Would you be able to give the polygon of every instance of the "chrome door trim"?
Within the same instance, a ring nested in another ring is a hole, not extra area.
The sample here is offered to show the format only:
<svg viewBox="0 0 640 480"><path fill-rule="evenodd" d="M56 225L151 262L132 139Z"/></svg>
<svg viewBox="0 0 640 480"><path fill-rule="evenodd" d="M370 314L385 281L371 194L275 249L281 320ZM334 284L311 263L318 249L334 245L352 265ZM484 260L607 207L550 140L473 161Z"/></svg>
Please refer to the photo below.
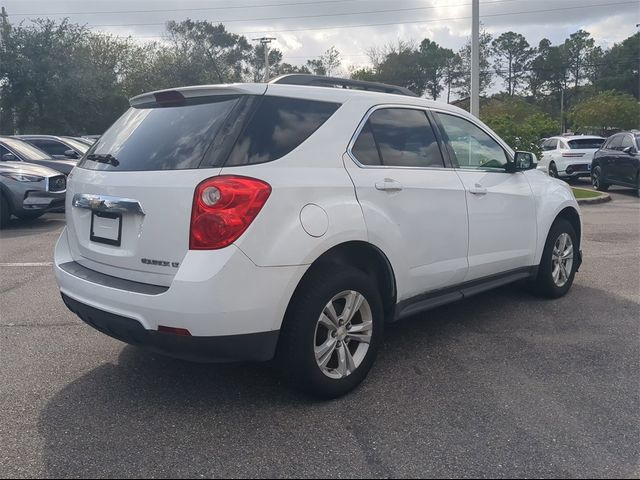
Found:
<svg viewBox="0 0 640 480"><path fill-rule="evenodd" d="M76 193L73 198L72 203L72 207L87 209L95 211L114 213L129 213L133 214L146 215L139 201L133 199L116 197L107 195L85 194Z"/></svg>

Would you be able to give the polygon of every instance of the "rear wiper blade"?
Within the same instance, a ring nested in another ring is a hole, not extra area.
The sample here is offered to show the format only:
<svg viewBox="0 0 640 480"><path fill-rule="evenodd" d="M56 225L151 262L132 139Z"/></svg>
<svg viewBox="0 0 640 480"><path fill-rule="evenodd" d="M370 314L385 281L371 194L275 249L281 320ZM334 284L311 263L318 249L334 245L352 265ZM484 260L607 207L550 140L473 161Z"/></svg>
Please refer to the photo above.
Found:
<svg viewBox="0 0 640 480"><path fill-rule="evenodd" d="M91 154L87 156L87 159L101 163L111 164L112 165L116 167L121 163L115 158L115 157L110 154Z"/></svg>

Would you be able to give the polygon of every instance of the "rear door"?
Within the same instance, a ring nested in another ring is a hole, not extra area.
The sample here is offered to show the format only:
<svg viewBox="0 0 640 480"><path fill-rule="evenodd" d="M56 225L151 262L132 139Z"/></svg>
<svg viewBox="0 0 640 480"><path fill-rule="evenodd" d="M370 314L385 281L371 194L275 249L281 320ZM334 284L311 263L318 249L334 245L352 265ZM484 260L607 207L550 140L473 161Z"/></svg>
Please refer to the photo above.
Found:
<svg viewBox="0 0 640 480"><path fill-rule="evenodd" d="M361 204L370 240L386 252L394 265L398 279L399 300L462 282L467 272L467 240L468 230L464 188L454 170L445 166L439 142L425 110L411 107L381 106L370 111L366 120L361 126L349 150L350 158L345 157L345 165L354 183L358 200Z"/></svg>
<svg viewBox="0 0 640 480"><path fill-rule="evenodd" d="M169 95L166 101L130 108L93 146L70 177L67 195L67 220L69 241L75 261L89 268L110 275L151 284L169 286L189 248L190 217L195 187L202 181L219 173L220 167L201 168L225 148L224 139L236 111L248 96L227 95L187 98Z"/></svg>
<svg viewBox="0 0 640 480"><path fill-rule="evenodd" d="M637 151L635 143L635 137L631 134L624 134L620 148L616 155L615 170L618 180L623 183L630 185L635 185L636 177L636 173Z"/></svg>
<svg viewBox="0 0 640 480"><path fill-rule="evenodd" d="M465 186L469 221L469 245L468 254L469 270L466 279L468 281L533 265L535 252L537 231L535 203L531 188L523 172L505 173L505 167L509 154L497 140L481 126L464 117L449 112L438 112L437 117L451 156L455 161L456 171Z"/></svg>

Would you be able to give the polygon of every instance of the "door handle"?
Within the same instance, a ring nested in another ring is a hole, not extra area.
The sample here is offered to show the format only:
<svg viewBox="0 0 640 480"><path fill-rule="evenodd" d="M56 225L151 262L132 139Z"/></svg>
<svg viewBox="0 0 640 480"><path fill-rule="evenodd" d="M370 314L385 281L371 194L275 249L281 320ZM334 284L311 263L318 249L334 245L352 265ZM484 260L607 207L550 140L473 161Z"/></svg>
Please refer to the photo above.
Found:
<svg viewBox="0 0 640 480"><path fill-rule="evenodd" d="M472 187L468 189L471 194L478 195L486 195L489 191L481 185L477 183Z"/></svg>
<svg viewBox="0 0 640 480"><path fill-rule="evenodd" d="M374 187L378 190L385 191L399 191L403 190L403 185L393 179L385 178L384 181L376 182Z"/></svg>

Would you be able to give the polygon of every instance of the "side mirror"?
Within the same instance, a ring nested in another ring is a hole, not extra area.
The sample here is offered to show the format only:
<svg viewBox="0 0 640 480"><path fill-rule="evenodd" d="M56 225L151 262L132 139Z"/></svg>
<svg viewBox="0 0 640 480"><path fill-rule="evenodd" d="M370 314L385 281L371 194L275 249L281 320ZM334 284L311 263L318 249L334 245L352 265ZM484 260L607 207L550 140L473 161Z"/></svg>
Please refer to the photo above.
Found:
<svg viewBox="0 0 640 480"><path fill-rule="evenodd" d="M16 161L17 159L17 158L14 154L10 153L6 153L2 156L1 160L4 161Z"/></svg>
<svg viewBox="0 0 640 480"><path fill-rule="evenodd" d="M531 152L517 151L515 154L513 162L508 162L505 169L509 173L514 173L520 171L531 170L536 168L538 163L537 158L535 154Z"/></svg>
<svg viewBox="0 0 640 480"><path fill-rule="evenodd" d="M64 151L64 155L69 158L76 159L78 158L78 153L75 151L71 149Z"/></svg>

